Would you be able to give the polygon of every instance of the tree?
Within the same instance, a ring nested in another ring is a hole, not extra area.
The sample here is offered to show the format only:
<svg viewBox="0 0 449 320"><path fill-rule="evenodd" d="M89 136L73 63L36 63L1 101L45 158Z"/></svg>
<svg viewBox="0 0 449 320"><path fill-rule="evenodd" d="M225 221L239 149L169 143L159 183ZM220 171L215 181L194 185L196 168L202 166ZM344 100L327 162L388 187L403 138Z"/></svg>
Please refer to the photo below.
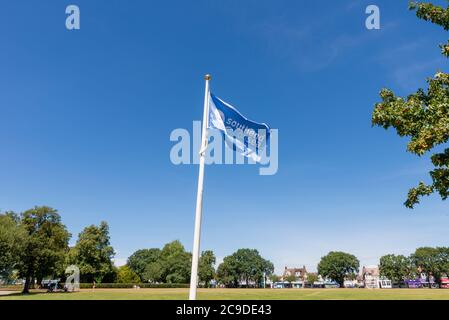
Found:
<svg viewBox="0 0 449 320"><path fill-rule="evenodd" d="M238 287L241 281L245 281L247 286L249 286L250 282L254 282L255 286L259 287L265 275L266 276L270 276L274 270L273 264L269 261L262 258L257 250L253 249L239 249L230 256L225 257L222 264L220 264L217 270L217 276L222 283L229 287Z"/></svg>
<svg viewBox="0 0 449 320"><path fill-rule="evenodd" d="M181 242L177 240L165 245L162 250L156 248L139 250L133 253L128 259L127 265L135 272L139 275L143 282L188 283L190 279L191 258L191 254L187 252ZM203 271L206 275L206 261L202 262L200 261L200 267L199 272ZM211 258L209 254L207 258Z"/></svg>
<svg viewBox="0 0 449 320"><path fill-rule="evenodd" d="M441 276L446 275L449 270L449 248L443 247L431 248L433 247L422 247L416 249L414 254L411 255L411 259L420 272L424 273L428 276L434 276L436 281L440 283Z"/></svg>
<svg viewBox="0 0 449 320"><path fill-rule="evenodd" d="M112 268L101 277L103 278L99 279L103 283L113 283L117 282L118 268L113 264L112 263Z"/></svg>
<svg viewBox="0 0 449 320"><path fill-rule="evenodd" d="M275 274L271 274L269 277L270 280L273 284L280 281L281 280L280 276L279 276Z"/></svg>
<svg viewBox="0 0 449 320"><path fill-rule="evenodd" d="M143 274L143 279L147 282L153 283L162 281L163 282L162 278L163 270L164 272L163 267L161 263L156 261L151 263L147 265Z"/></svg>
<svg viewBox="0 0 449 320"><path fill-rule="evenodd" d="M214 266L216 262L216 258L213 252L214 251L206 250L208 251L203 251L199 260L198 274L200 282L204 282L204 286L206 287L210 287L210 283L215 277L215 271Z"/></svg>
<svg viewBox="0 0 449 320"><path fill-rule="evenodd" d="M438 146L446 144L449 138L449 74L438 72L434 77L427 80L429 87L426 91L420 89L406 98L398 97L390 89L382 89L380 95L382 102L376 104L372 117L372 124L386 129L393 127L400 137L411 137L406 150L412 153L421 156ZM438 192L443 201L449 196L449 147L442 152L432 154L431 159L435 169L430 172L432 184L419 183L417 187L410 189L405 204L407 208L412 208L419 203L422 196ZM449 7L445 9L430 3L423 3L411 3L410 9L415 10L417 17L441 26L447 31L449 27ZM449 57L449 43L440 46L444 56Z"/></svg>
<svg viewBox="0 0 449 320"><path fill-rule="evenodd" d="M109 228L107 223L103 221L99 226L92 225L85 228L79 235L76 245L70 250L68 259L69 263L77 265L80 270L80 278L82 282L93 282L94 280L97 282L111 282L114 277L114 269L112 259L114 255L114 251L110 243Z"/></svg>
<svg viewBox="0 0 449 320"><path fill-rule="evenodd" d="M343 288L345 278L354 275L358 272L359 266L359 260L353 255L348 253L342 252L329 252L327 256L322 257L320 262L318 265L318 273L325 277L337 282L340 286L340 288Z"/></svg>
<svg viewBox="0 0 449 320"><path fill-rule="evenodd" d="M440 270L441 276L449 276L449 247L437 247L439 260L440 262ZM441 279L437 279L438 281L439 283Z"/></svg>
<svg viewBox="0 0 449 320"><path fill-rule="evenodd" d="M257 269L254 273L253 279L257 287L261 286L262 282L265 282L266 278L270 276L274 271L274 266L272 262L261 257L258 252L257 253L256 257L257 261L256 267Z"/></svg>
<svg viewBox="0 0 449 320"><path fill-rule="evenodd" d="M398 255L388 254L390 255L385 255L380 258L380 263L379 267L380 275L385 277L395 283L398 283L406 279L414 278L416 274L416 268L413 264L410 258L402 255Z"/></svg>
<svg viewBox="0 0 449 320"><path fill-rule="evenodd" d="M220 283L224 284L227 287L235 288L239 286L240 275L237 269L237 262L233 256L228 256L223 259L223 262L218 266L217 271L217 277Z"/></svg>
<svg viewBox="0 0 449 320"><path fill-rule="evenodd" d="M160 280L158 279L154 280L154 274L148 274L146 275L146 270L150 264L156 264L160 257L161 250L157 248L150 249L144 249L138 250L131 255L127 260L127 265L137 274L138 274L141 279L141 281L146 282L150 280L156 281ZM149 267L150 270L154 270L154 267ZM148 279L148 275L151 277Z"/></svg>
<svg viewBox="0 0 449 320"><path fill-rule="evenodd" d="M190 279L191 255L190 253L186 252L184 247L180 241L176 240L165 245L162 250L160 255L161 273L161 277L164 282L171 283L188 283Z"/></svg>
<svg viewBox="0 0 449 320"><path fill-rule="evenodd" d="M319 280L319 278L317 274L313 273L308 273L306 279L307 283L313 286L313 284Z"/></svg>
<svg viewBox="0 0 449 320"><path fill-rule="evenodd" d="M134 284L140 283L140 278L129 266L125 265L120 267L119 266L117 273L117 283L124 283L129 284L133 283Z"/></svg>
<svg viewBox="0 0 449 320"><path fill-rule="evenodd" d="M11 212L7 212L4 214L0 214L0 278L8 282L12 276L13 270L18 264L26 242L26 232L24 228L20 223L20 218L15 214Z"/></svg>
<svg viewBox="0 0 449 320"><path fill-rule="evenodd" d="M291 283L296 281L296 276L292 274L293 275L288 275L288 276L284 278L284 280L291 284Z"/></svg>
<svg viewBox="0 0 449 320"><path fill-rule="evenodd" d="M55 209L45 206L41 206L25 211L21 216L21 222L26 234L26 239L24 242L24 247L17 267L20 277L25 278L23 293L28 293L32 279L37 279L39 283L46 276L60 274L64 264L65 256L68 250L68 243L70 235L61 221L60 216Z"/></svg>

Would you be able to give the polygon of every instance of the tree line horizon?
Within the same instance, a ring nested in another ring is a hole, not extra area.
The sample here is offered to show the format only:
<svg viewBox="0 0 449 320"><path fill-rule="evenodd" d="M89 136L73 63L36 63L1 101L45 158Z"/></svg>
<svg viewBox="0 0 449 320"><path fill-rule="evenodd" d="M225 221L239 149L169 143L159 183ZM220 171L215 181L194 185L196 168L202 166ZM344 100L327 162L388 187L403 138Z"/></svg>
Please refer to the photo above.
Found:
<svg viewBox="0 0 449 320"><path fill-rule="evenodd" d="M70 235L57 210L46 206L35 207L19 214L11 211L0 213L0 279L7 281L24 279L23 293L28 293L35 283L40 284L43 279L66 279L65 270L68 265L76 265L80 271L80 283L158 284L186 284L190 281L191 253L187 251L178 239L166 244L161 248L143 248L136 251L128 257L126 265L119 267L115 266L113 260L115 252L110 243L109 227L107 222L103 221L98 225L87 226L78 234L78 238L74 246L69 246ZM273 282L280 281L280 277L274 274L274 266L272 262L262 257L257 249L241 248L226 257L217 267L215 253L211 250L202 251L199 264L199 286L210 287L213 282L226 287L263 287L268 278ZM389 254L380 257L380 275L396 282L417 277L421 273L434 276L437 282L449 272L449 247L421 247L409 256ZM304 281L315 282L318 275L336 282L342 287L345 280L355 279L359 271L360 263L356 256L346 252L332 251L321 258L317 267L318 273L309 275ZM282 281L294 282L295 278L289 276Z"/></svg>

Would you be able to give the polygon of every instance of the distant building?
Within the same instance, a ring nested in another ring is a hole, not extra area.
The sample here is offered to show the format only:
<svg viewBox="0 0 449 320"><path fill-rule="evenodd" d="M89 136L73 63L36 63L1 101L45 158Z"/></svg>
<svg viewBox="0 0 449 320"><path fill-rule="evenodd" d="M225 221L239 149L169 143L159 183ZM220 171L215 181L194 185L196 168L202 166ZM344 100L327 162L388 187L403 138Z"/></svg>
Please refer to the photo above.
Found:
<svg viewBox="0 0 449 320"><path fill-rule="evenodd" d="M385 278L380 276L380 271L378 266L372 265L374 266L364 266L362 270L362 278L364 285L365 288L372 289L377 289L381 288L386 289L390 289L392 288L392 284L391 280Z"/></svg>
<svg viewBox="0 0 449 320"><path fill-rule="evenodd" d="M362 275L362 270L356 277L357 287L362 288L366 287L365 286L365 284L364 279Z"/></svg>
<svg viewBox="0 0 449 320"><path fill-rule="evenodd" d="M307 271L305 266L304 266L301 268L288 268L286 265L284 271L284 272L281 278L282 281L285 281L286 278L293 275L294 277L295 275L296 281L298 281L303 282L307 277Z"/></svg>
<svg viewBox="0 0 449 320"><path fill-rule="evenodd" d="M307 279L307 271L305 267L301 268L288 268L286 265L284 271L280 279L280 281L276 282L271 285L271 287L276 288L303 288L304 284L304 280ZM295 280L290 282L286 280L288 279L286 278L293 276L294 276Z"/></svg>
<svg viewBox="0 0 449 320"><path fill-rule="evenodd" d="M356 288L358 287L358 283L357 279L347 279L345 280L344 281L344 285L343 283L344 288Z"/></svg>
<svg viewBox="0 0 449 320"><path fill-rule="evenodd" d="M380 272L378 266L364 266L362 270L362 278L364 282L365 288L374 289L375 289L379 288Z"/></svg>

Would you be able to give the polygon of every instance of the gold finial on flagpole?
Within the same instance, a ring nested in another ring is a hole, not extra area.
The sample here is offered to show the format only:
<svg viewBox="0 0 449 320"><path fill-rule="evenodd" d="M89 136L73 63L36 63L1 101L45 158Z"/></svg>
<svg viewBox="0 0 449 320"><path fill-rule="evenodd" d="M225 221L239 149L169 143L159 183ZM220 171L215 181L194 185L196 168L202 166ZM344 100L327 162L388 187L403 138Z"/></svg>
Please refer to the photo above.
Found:
<svg viewBox="0 0 449 320"><path fill-rule="evenodd" d="M206 74L204 77L205 80L211 80L211 75L210 74Z"/></svg>

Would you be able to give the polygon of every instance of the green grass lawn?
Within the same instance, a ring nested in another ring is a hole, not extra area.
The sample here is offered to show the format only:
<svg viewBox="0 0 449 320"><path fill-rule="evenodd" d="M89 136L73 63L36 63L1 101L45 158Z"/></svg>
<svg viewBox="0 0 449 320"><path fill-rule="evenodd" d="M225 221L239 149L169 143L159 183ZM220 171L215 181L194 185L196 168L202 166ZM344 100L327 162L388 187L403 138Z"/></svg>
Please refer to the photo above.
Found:
<svg viewBox="0 0 449 320"><path fill-rule="evenodd" d="M386 289L382 290L356 289L199 289L198 294L198 299L205 300L223 299L248 300L252 299L283 300L377 300L449 300L449 290L439 289ZM0 300L5 300L9 299L18 300L154 300L186 300L188 296L188 289L84 289L76 293L49 293L34 291L28 295L24 295L17 293L6 296L0 296Z"/></svg>

